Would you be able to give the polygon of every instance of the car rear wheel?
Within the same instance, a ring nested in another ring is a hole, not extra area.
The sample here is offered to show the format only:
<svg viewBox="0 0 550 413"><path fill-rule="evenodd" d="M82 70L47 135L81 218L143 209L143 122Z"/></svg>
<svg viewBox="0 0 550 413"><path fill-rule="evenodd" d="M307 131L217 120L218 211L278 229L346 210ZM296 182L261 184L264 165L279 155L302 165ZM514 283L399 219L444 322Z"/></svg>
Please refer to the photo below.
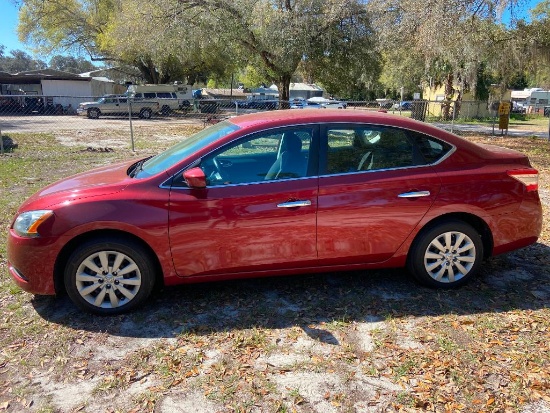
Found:
<svg viewBox="0 0 550 413"><path fill-rule="evenodd" d="M418 281L425 285L438 288L452 288L462 285L472 278L478 271L483 258L483 245L480 234L471 226L461 221L450 221L427 229L421 232L413 244L409 255L408 264L409 271L413 274Z"/></svg>
<svg viewBox="0 0 550 413"><path fill-rule="evenodd" d="M145 119L150 119L152 115L152 113L151 109L147 108L143 109L142 109L140 113L140 118Z"/></svg>
<svg viewBox="0 0 550 413"><path fill-rule="evenodd" d="M103 315L110 315L119 314L130 310L142 304L149 296L153 288L155 279L154 268L150 255L141 245L131 240L96 239L85 243L78 247L71 255L66 266L64 276L65 287L70 298L78 307L86 311Z"/></svg>

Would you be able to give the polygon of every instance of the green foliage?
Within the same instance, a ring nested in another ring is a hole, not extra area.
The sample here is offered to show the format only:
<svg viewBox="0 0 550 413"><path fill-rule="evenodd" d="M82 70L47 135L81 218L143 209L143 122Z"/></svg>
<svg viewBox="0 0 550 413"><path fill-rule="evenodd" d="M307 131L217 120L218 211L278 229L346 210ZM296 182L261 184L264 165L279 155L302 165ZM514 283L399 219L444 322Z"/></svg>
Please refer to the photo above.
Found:
<svg viewBox="0 0 550 413"><path fill-rule="evenodd" d="M479 100L488 100L490 95L490 87L492 83L492 79L485 69L485 65L483 63L478 69L475 91L476 91L475 98Z"/></svg>
<svg viewBox="0 0 550 413"><path fill-rule="evenodd" d="M404 96L411 98L414 92L419 92L419 85L421 85L424 74L424 63L421 56L413 53L408 52L405 48L394 48L383 51L383 64L382 73L380 77L380 81L385 90L393 90L394 92L390 94L392 98L400 98L400 88L403 87L404 91ZM388 92L385 92L379 96L387 96Z"/></svg>
<svg viewBox="0 0 550 413"><path fill-rule="evenodd" d="M487 82L499 83L501 87L550 86L550 0L541 1L532 11L532 22L518 21L516 27L503 26L499 20L504 9L519 10L525 4L518 0L486 0L475 2L460 0L433 0L428 3L415 0L291 0L275 2L267 0L153 0L142 2L135 0L21 0L19 38L43 54L60 53L87 54L93 59L136 68L146 83L186 82L191 84L212 79L215 85L228 85L233 74L248 87L274 82L278 85L282 99L287 99L290 81L299 73L306 82L322 84L329 94L357 99L377 97L381 94L397 98L402 87L406 97L419 90L422 84L443 84L451 79L464 91L469 89L480 97L487 96ZM4 48L0 48L0 68L13 72L44 66L39 60L34 67L24 53L6 57ZM68 71L82 71L83 59L72 61L55 56L50 63L52 67Z"/></svg>
<svg viewBox="0 0 550 413"><path fill-rule="evenodd" d="M92 71L98 68L92 64L92 63L82 57L64 56L60 55L56 55L50 59L49 64L50 68L71 73L82 73Z"/></svg>
<svg viewBox="0 0 550 413"><path fill-rule="evenodd" d="M550 0L543 0L531 11L532 22L520 22L515 32L517 38L521 47L523 66L529 80L530 86L534 86L546 88L550 88Z"/></svg>
<svg viewBox="0 0 550 413"><path fill-rule="evenodd" d="M257 70L255 66L247 65L245 69L240 72L237 78L239 82L243 84L247 88L256 88L262 85L265 79L262 75L259 70Z"/></svg>
<svg viewBox="0 0 550 413"><path fill-rule="evenodd" d="M360 81L362 76L371 76L373 65L366 65L367 61L375 61L371 56L373 32L369 30L362 3L356 0L337 1L333 0L315 0L274 3L269 1L246 0L232 1L204 0L200 2L189 0L180 0L175 8L171 0L156 0L164 5L163 10L171 10L172 19L190 14L199 19L199 24L191 22L199 33L199 38L207 38L212 42L212 32L216 34L224 49L233 45L234 62L251 66L263 78L263 82L275 82L279 88L283 101L288 99L290 81L301 63L306 74L311 74L337 92L343 83L346 88L352 82ZM250 83L257 83L256 78ZM310 67L316 70L307 71Z"/></svg>
<svg viewBox="0 0 550 413"><path fill-rule="evenodd" d="M359 3L350 3L348 12L320 33L309 53L304 59L304 66L309 69L310 76L324 86L327 92L333 95L348 97L359 94L374 85L380 74L382 63L381 54L376 50L374 35L370 21Z"/></svg>
<svg viewBox="0 0 550 413"><path fill-rule="evenodd" d="M550 18L550 0L543 0L536 4L535 6L531 11L531 16L533 20L538 21L548 21Z"/></svg>
<svg viewBox="0 0 550 413"><path fill-rule="evenodd" d="M210 76L224 77L233 70L233 57L231 45L214 39L211 32L206 32L207 26L204 16L195 16L191 13L185 13L177 9L177 2L170 0L157 0L141 3L129 0L122 0L120 4L120 11L112 17L111 22L99 38L99 44L113 55L120 56L122 60L133 63L141 72L148 83L166 83L178 80L192 84L198 81L204 81Z"/></svg>
<svg viewBox="0 0 550 413"><path fill-rule="evenodd" d="M19 50L11 50L9 55L4 55L5 46L0 45L0 71L11 73L17 73L25 71L33 70L42 69L46 67L46 65L43 61L35 59L23 51Z"/></svg>
<svg viewBox="0 0 550 413"><path fill-rule="evenodd" d="M434 0L429 3L412 0L373 0L368 3L384 55L394 57L385 60L384 76L380 79L386 88L395 88L397 83L413 85L418 83L419 74L422 82L443 85L451 79L463 91L469 90L481 97L487 95L487 80L500 84L503 89L521 76L526 56L522 49L528 46L527 37L517 36L513 29L500 24L500 17L506 6L513 10L521 10L522 2L515 0L489 0L477 2L469 2L462 0ZM453 85L449 85L449 92Z"/></svg>
<svg viewBox="0 0 550 413"><path fill-rule="evenodd" d="M107 23L107 17L110 11L114 11L112 2L108 0L90 0L86 2L81 2L77 0L59 0L53 1L31 0L24 0L20 10L18 32L20 40L34 47L39 52L47 55L55 51L67 51L79 53L83 50L91 55L95 56L101 53L94 41L102 31Z"/></svg>

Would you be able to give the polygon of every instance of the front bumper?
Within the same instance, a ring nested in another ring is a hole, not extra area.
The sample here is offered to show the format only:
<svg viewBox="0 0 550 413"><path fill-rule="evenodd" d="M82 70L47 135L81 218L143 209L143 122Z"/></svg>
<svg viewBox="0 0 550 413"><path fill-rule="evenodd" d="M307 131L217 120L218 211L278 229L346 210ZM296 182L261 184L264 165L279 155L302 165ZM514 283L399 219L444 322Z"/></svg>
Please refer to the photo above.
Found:
<svg viewBox="0 0 550 413"><path fill-rule="evenodd" d="M56 243L56 239L48 238L23 238L18 236L10 229L7 242L8 270L10 275L16 284L24 290L33 294L42 295L56 295L54 271L56 258L59 252Z"/></svg>

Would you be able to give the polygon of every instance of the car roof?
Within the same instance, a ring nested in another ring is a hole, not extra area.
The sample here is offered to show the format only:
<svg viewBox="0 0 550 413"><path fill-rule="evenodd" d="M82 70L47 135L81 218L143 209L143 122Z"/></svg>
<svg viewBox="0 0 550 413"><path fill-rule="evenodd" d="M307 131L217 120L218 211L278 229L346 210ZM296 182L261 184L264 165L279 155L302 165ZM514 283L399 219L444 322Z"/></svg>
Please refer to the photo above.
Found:
<svg viewBox="0 0 550 413"><path fill-rule="evenodd" d="M441 129L401 116L384 113L379 111L357 110L328 109L320 111L304 111L282 110L241 115L228 119L233 123L238 126L246 129L258 126L265 128L297 124L318 123L369 123L386 125L391 126L398 126L415 130L422 129L427 126L441 132Z"/></svg>

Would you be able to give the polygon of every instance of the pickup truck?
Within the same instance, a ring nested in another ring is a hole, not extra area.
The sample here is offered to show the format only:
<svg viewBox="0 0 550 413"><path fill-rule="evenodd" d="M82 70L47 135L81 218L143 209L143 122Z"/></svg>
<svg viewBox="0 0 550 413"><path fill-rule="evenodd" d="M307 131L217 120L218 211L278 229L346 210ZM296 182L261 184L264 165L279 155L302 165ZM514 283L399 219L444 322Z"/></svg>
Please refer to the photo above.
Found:
<svg viewBox="0 0 550 413"><path fill-rule="evenodd" d="M143 119L150 119L154 113L159 112L159 106L158 102L142 100L136 101L131 99L129 104L127 96L105 96L94 102L86 102L80 103L77 109L77 114L86 116L91 119L98 119L102 115L127 115L129 112L129 107L131 106L132 114L136 114Z"/></svg>

